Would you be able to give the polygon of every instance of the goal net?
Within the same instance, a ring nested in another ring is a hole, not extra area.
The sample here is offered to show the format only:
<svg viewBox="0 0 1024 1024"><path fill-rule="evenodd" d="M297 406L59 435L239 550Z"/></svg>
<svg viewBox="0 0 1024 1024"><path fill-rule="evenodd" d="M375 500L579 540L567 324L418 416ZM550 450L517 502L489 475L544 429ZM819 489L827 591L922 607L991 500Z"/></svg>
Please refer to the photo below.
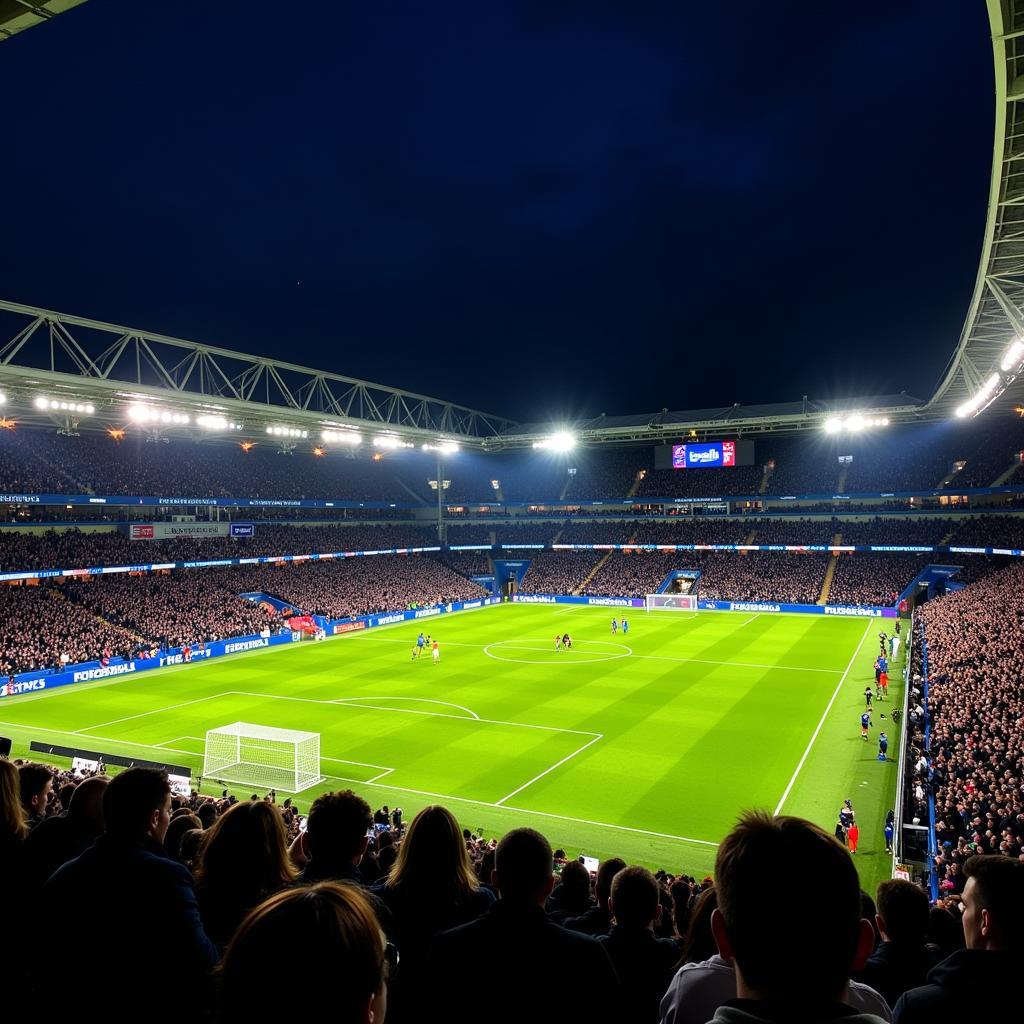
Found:
<svg viewBox="0 0 1024 1024"><path fill-rule="evenodd" d="M645 594L645 611L678 611L695 612L697 608L697 596L693 594L680 594L663 593L659 594Z"/></svg>
<svg viewBox="0 0 1024 1024"><path fill-rule="evenodd" d="M318 733L282 729L241 722L207 730L205 740L203 776L258 789L280 789L297 794L323 780L320 774L320 737Z"/></svg>

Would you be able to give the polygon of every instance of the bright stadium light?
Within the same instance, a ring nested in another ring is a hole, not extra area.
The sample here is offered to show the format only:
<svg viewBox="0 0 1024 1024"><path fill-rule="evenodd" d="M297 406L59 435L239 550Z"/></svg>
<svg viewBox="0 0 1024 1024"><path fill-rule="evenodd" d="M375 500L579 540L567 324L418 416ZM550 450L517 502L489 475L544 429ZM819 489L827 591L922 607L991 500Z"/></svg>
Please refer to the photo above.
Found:
<svg viewBox="0 0 1024 1024"><path fill-rule="evenodd" d="M303 430L296 428L276 425L266 427L266 434L278 437L285 437L299 439L304 439L308 438L308 431Z"/></svg>
<svg viewBox="0 0 1024 1024"><path fill-rule="evenodd" d="M857 432L863 429L866 426L864 418L859 414L852 414L846 421L844 425L846 429L851 432Z"/></svg>
<svg viewBox="0 0 1024 1024"><path fill-rule="evenodd" d="M53 399L42 396L37 396L34 401L35 407L43 411L73 413L92 415L95 411L94 405L90 403L71 401L64 399Z"/></svg>
<svg viewBox="0 0 1024 1024"><path fill-rule="evenodd" d="M1024 340L1016 339L1009 347L1004 355L1000 365L1003 372L1009 372L1018 370L1024 360Z"/></svg>
<svg viewBox="0 0 1024 1024"><path fill-rule="evenodd" d="M190 421L190 415L163 408L159 408L139 403L133 403L128 408L128 416L134 422L144 424L187 425Z"/></svg>
<svg viewBox="0 0 1024 1024"><path fill-rule="evenodd" d="M352 431L339 431L324 429L321 434L321 439L325 442L353 446L357 446L362 442L362 438L360 434Z"/></svg>
<svg viewBox="0 0 1024 1024"><path fill-rule="evenodd" d="M994 372L989 377L981 389L970 399L959 406L955 411L956 417L961 419L976 415L985 409L1001 392L1002 379L999 374Z"/></svg>
<svg viewBox="0 0 1024 1024"><path fill-rule="evenodd" d="M211 430L224 430L228 429L228 422L225 417L212 414L203 414L196 417L196 424L204 429Z"/></svg>
<svg viewBox="0 0 1024 1024"><path fill-rule="evenodd" d="M411 448L416 447L412 442L404 441L397 436L388 434L375 436L373 440L374 446L378 449L388 449Z"/></svg>
<svg viewBox="0 0 1024 1024"><path fill-rule="evenodd" d="M855 433L869 428L884 427L889 425L889 419L885 417L867 417L859 413L853 413L845 418L837 417L830 417L825 420L823 425L826 433L837 434L844 431Z"/></svg>
<svg viewBox="0 0 1024 1024"><path fill-rule="evenodd" d="M533 448L538 449L544 449L563 453L572 450L576 444L576 438L570 431L559 431L541 441L533 443Z"/></svg>
<svg viewBox="0 0 1024 1024"><path fill-rule="evenodd" d="M453 454L458 451L458 443L448 440L440 440L436 443L423 443L421 447L423 451L436 451L442 454Z"/></svg>
<svg viewBox="0 0 1024 1024"><path fill-rule="evenodd" d="M830 434L838 433L842 428L842 421L836 417L831 417L825 421L824 426L825 431Z"/></svg>

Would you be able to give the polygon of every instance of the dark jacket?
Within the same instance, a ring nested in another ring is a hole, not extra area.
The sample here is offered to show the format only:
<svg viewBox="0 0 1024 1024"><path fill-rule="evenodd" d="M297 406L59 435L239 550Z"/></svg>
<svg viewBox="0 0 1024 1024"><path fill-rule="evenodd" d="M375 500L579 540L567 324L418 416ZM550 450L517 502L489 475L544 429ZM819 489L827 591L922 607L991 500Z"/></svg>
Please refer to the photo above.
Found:
<svg viewBox="0 0 1024 1024"><path fill-rule="evenodd" d="M499 899L479 920L437 935L428 963L428 979L421 1019L443 1020L451 1016L453 1001L486 1015L489 1021L537 1024L564 1024L568 1021L584 1021L588 1024L619 1022L619 984L606 952L595 939L564 929L548 920L542 908L534 904Z"/></svg>
<svg viewBox="0 0 1024 1024"><path fill-rule="evenodd" d="M936 964L937 957L925 946L884 941L878 946L862 970L855 974L855 979L872 987L883 996L892 1009L900 997L908 990L925 984L929 972Z"/></svg>
<svg viewBox="0 0 1024 1024"><path fill-rule="evenodd" d="M608 934L612 926L611 914L607 908L598 905L578 916L569 918L561 922L564 928L595 937Z"/></svg>
<svg viewBox="0 0 1024 1024"><path fill-rule="evenodd" d="M496 901L493 893L483 888L468 894L464 899L443 904L435 899L422 898L422 894L403 892L402 888L389 888L385 880L372 888L372 895L381 901L391 919L390 935L400 951L400 969L394 979L389 980L387 1018L389 1024L421 1018L414 1001L425 985L426 964L437 934L476 920Z"/></svg>
<svg viewBox="0 0 1024 1024"><path fill-rule="evenodd" d="M1011 1001L1020 972L1020 958L1010 953L965 949L953 953L928 973L927 984L906 992L894 1007L894 1024L946 1024L960 1024L978 1016L980 1004L1004 994Z"/></svg>
<svg viewBox="0 0 1024 1024"><path fill-rule="evenodd" d="M660 1002L672 979L675 965L679 958L679 950L675 942L669 939L655 937L651 928L626 928L616 924L609 934L597 939L608 954L620 982L622 993L622 1021L626 1024L656 1024L660 1019Z"/></svg>
<svg viewBox="0 0 1024 1024"><path fill-rule="evenodd" d="M76 819L65 813L43 820L29 835L25 841L25 850L32 882L37 888L41 888L46 881L59 867L83 853L97 839L97 833L91 823Z"/></svg>
<svg viewBox="0 0 1024 1024"><path fill-rule="evenodd" d="M146 835L130 841L104 834L80 856L62 866L44 885L39 924L44 934L58 937L69 955L62 957L59 986L50 985L48 976L42 979L52 1018L137 1022L141 1014L148 1022L180 1020L181 1006L163 997L170 979L184 991L201 991L204 980L217 961L218 953L202 926L190 872L184 866L166 857L161 846Z"/></svg>

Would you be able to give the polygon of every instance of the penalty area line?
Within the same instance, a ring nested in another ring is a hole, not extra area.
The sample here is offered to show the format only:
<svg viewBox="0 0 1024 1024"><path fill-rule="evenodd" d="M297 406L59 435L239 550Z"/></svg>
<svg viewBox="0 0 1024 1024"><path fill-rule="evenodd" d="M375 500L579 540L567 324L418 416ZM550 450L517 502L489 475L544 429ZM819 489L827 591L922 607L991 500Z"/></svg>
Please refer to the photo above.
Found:
<svg viewBox="0 0 1024 1024"><path fill-rule="evenodd" d="M494 806L501 806L506 801L524 790L576 756L601 739L603 739L603 734L599 734L580 747L563 758L497 801Z"/></svg>

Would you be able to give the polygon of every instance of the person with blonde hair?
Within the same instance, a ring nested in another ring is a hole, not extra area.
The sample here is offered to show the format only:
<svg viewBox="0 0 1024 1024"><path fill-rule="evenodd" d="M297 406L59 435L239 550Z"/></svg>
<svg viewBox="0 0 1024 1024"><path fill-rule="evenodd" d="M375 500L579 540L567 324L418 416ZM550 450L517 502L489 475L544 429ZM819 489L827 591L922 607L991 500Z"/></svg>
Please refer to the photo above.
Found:
<svg viewBox="0 0 1024 1024"><path fill-rule="evenodd" d="M387 877L372 889L390 911L394 938L402 953L402 973L391 993L392 1019L400 1019L405 1009L407 994L416 990L421 981L421 972L435 936L440 932L474 920L486 911L494 901L493 893L481 887L473 869L461 828L451 812L442 806L432 805L424 808L413 818L399 847L397 858Z"/></svg>
<svg viewBox="0 0 1024 1024"><path fill-rule="evenodd" d="M245 915L268 897L295 882L298 872L289 857L286 834L281 814L273 804L258 800L237 803L219 817L203 838L195 871L195 882L200 911L207 933L218 946L224 947Z"/></svg>
<svg viewBox="0 0 1024 1024"><path fill-rule="evenodd" d="M329 1005L330 1019L338 1024L383 1024L386 1015L388 978L398 969L397 950L386 940L367 894L359 886L350 883L322 882L311 886L286 889L268 898L247 915L233 937L216 972L218 1024L248 1024L263 1020L289 1020L304 1015L303 1002L317 1008L319 997ZM294 986L279 979L311 979L322 987L317 994L297 995Z"/></svg>

